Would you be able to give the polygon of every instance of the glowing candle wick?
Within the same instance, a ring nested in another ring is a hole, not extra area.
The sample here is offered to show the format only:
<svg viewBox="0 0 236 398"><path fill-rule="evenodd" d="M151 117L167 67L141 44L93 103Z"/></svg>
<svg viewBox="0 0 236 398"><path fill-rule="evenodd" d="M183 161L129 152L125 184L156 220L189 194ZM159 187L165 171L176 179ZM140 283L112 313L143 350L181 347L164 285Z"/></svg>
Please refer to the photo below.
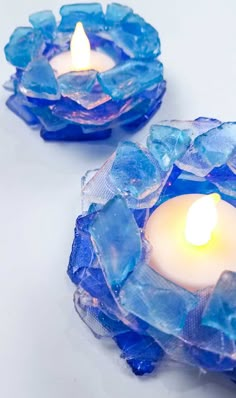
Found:
<svg viewBox="0 0 236 398"><path fill-rule="evenodd" d="M216 205L221 199L220 194L214 193L203 197L195 201L189 209L187 215L185 233L185 237L188 242L196 246L201 246L206 244L211 240L212 233L216 226L218 220L217 209Z"/></svg>
<svg viewBox="0 0 236 398"><path fill-rule="evenodd" d="M91 52L90 43L88 38L84 30L83 26L81 22L78 22L72 37L70 45L72 62L73 69L76 71L86 70L90 69L91 62L90 58L91 56Z"/></svg>

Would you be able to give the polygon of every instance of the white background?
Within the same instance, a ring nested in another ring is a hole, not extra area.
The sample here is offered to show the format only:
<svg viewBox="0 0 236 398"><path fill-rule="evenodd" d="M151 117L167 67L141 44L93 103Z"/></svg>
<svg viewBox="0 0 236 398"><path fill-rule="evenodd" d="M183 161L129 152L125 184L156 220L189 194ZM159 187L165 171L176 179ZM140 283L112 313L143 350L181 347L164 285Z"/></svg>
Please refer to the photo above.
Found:
<svg viewBox="0 0 236 398"><path fill-rule="evenodd" d="M163 367L158 375L148 379L139 379L134 377L119 358L119 352L113 347L108 348L94 338L80 320L73 308L72 299L74 288L66 276L66 270L73 234L74 221L80 210L80 180L85 171L100 166L116 147L118 137L99 143L79 143L63 144L42 142L37 131L31 130L5 107L6 93L1 88L0 95L0 245L0 398L117 398L124 397L199 398L228 398L235 397L236 389L219 377L202 375L197 371ZM235 120L236 66L236 0L126 0L132 7L159 30L162 43L162 55L168 87L163 106L153 121L170 118L190 119L200 116L216 117L222 120ZM0 0L0 30L1 64L0 83L4 82L13 70L5 61L2 50L14 28L26 24L28 15L34 11L51 8L57 13L61 3L56 0ZM147 132L147 128L134 137L138 139Z"/></svg>

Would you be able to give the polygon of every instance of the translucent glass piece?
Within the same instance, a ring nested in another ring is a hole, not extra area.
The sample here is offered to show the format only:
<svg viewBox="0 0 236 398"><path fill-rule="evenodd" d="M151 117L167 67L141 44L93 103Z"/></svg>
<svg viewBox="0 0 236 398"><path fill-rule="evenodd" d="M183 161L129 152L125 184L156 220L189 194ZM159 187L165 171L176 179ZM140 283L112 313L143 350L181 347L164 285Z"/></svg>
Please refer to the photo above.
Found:
<svg viewBox="0 0 236 398"><path fill-rule="evenodd" d="M223 332L230 338L233 340L236 340L236 279L236 273L228 271L225 271L222 275L213 292L206 306L203 316L202 323L207 326L212 327Z"/></svg>
<svg viewBox="0 0 236 398"><path fill-rule="evenodd" d="M19 68L24 68L36 57L40 56L43 52L45 45L43 37L41 32L27 27L18 27L13 33L10 38L9 43L5 47L5 55L7 60L13 65Z"/></svg>
<svg viewBox="0 0 236 398"><path fill-rule="evenodd" d="M59 118L52 114L50 107L42 106L37 106L32 108L32 111L36 116L41 123L43 127L44 128L49 131L55 131L60 130L66 127L69 123L64 120Z"/></svg>
<svg viewBox="0 0 236 398"><path fill-rule="evenodd" d="M80 4L75 4L65 5L61 7L60 13L62 17L61 22L59 26L59 30L65 32L73 32L77 23L82 22L86 30L98 30L104 28L104 16L101 4L98 3Z"/></svg>
<svg viewBox="0 0 236 398"><path fill-rule="evenodd" d="M189 136L188 131L175 128L167 126L155 125L151 127L150 135L148 137L147 144L148 148L153 155L157 161L162 170L167 171L173 165L175 161L182 157L190 145L191 139Z"/></svg>
<svg viewBox="0 0 236 398"><path fill-rule="evenodd" d="M39 99L56 100L60 99L60 93L58 83L56 79L52 68L46 58L38 58L30 63L23 74L20 85L20 90L25 96Z"/></svg>
<svg viewBox="0 0 236 398"><path fill-rule="evenodd" d="M130 98L124 101L117 102L109 101L93 109L87 109L81 106L77 103L67 98L63 98L60 102L56 103L54 107L52 108L52 112L57 116L65 119L73 123L77 123L82 125L93 126L102 126L109 128L112 122L116 120L119 116L133 108L137 103L141 102L141 98Z"/></svg>
<svg viewBox="0 0 236 398"><path fill-rule="evenodd" d="M120 298L122 306L129 312L140 318L152 326L168 334L178 335L182 331L189 311L194 309L196 306L198 301L197 296L179 287L161 276L145 264L141 264L136 267L131 275L126 282L120 293Z"/></svg>
<svg viewBox="0 0 236 398"><path fill-rule="evenodd" d="M198 150L199 154L201 155L214 167L220 166L228 161L233 152L236 147L236 123L227 122L229 123L224 123L220 126L207 132L204 134L197 137L194 143L194 147Z"/></svg>
<svg viewBox="0 0 236 398"><path fill-rule="evenodd" d="M25 100L22 94L17 94L9 97L6 103L6 104L11 111L12 111L24 121L29 125L33 127L39 125L39 121L36 116L32 113L31 109L25 104Z"/></svg>
<svg viewBox="0 0 236 398"><path fill-rule="evenodd" d="M142 18L136 14L131 14L122 21L120 26L116 26L112 29L110 33L113 39L122 50L131 57L141 59L145 58L149 59L153 59L157 57L160 53L160 42L159 38L158 33L151 25L145 22L143 18Z"/></svg>
<svg viewBox="0 0 236 398"><path fill-rule="evenodd" d="M232 154L232 155L229 160L228 165L232 171L236 174L236 149Z"/></svg>
<svg viewBox="0 0 236 398"><path fill-rule="evenodd" d="M29 20L35 29L37 29L41 31L43 36L46 41L52 41L55 37L57 26L56 20L54 15L51 11L47 10L45 11L41 11L30 15Z"/></svg>
<svg viewBox="0 0 236 398"><path fill-rule="evenodd" d="M176 165L181 169L190 173L192 173L200 177L205 177L212 170L214 166L210 164L206 157L199 153L198 150L191 146L189 150L187 151L186 152L182 158L176 161Z"/></svg>
<svg viewBox="0 0 236 398"><path fill-rule="evenodd" d="M129 15L133 13L132 9L130 7L116 3L110 3L112 4L108 4L105 17L106 19L106 23L108 23L108 25L114 25L121 22Z"/></svg>
<svg viewBox="0 0 236 398"><path fill-rule="evenodd" d="M125 99L138 94L158 83L160 83L163 79L163 66L158 60L152 61L146 61L130 60L125 63L117 66L105 72L98 74L98 79L105 92L110 95L113 99L118 100Z"/></svg>
<svg viewBox="0 0 236 398"><path fill-rule="evenodd" d="M140 257L141 253L141 242L140 233L131 211L128 208L123 198L116 196L104 206L102 210L96 216L90 227L90 231L93 241L94 241L101 265L103 268L108 282L110 286L114 287L121 284L127 276L134 268Z"/></svg>
<svg viewBox="0 0 236 398"><path fill-rule="evenodd" d="M67 97L76 102L88 110L96 108L98 106L103 104L111 99L111 97L103 92L102 88L96 79L97 72L93 71L86 71L84 72L73 72L60 76L58 80L60 89L62 96Z"/></svg>
<svg viewBox="0 0 236 398"><path fill-rule="evenodd" d="M128 194L138 199L141 199L147 196L161 185L161 175L156 165L148 152L133 142L128 141L121 143L118 147L110 173L110 179L111 181L121 193Z"/></svg>

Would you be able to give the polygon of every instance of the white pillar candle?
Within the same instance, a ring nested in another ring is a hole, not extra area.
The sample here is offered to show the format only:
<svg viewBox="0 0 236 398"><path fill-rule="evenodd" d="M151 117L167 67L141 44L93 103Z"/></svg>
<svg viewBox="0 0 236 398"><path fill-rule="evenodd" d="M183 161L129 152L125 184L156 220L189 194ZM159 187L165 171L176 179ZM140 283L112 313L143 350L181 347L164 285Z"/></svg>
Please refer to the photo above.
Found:
<svg viewBox="0 0 236 398"><path fill-rule="evenodd" d="M80 71L92 69L101 72L105 71L114 67L115 63L113 59L109 56L103 52L91 50L89 41L87 36L84 30L82 23L79 22L76 26L76 28L71 40L70 47L70 51L67 51L60 54L51 59L50 63L57 77L63 74L68 73L72 71Z"/></svg>
<svg viewBox="0 0 236 398"><path fill-rule="evenodd" d="M177 284L191 291L195 291L206 287L215 285L223 271L228 270L236 272L236 208L224 201L217 194L209 195L190 194L176 197L165 202L156 209L148 220L145 231L145 235L151 246L151 253L150 266L165 277Z"/></svg>

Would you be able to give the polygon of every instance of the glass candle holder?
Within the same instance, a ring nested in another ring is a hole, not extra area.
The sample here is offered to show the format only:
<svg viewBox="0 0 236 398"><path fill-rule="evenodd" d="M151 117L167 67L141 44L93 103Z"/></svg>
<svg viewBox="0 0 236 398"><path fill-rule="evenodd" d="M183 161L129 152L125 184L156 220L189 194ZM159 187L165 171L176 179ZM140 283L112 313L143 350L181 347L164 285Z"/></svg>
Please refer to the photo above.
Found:
<svg viewBox="0 0 236 398"><path fill-rule="evenodd" d="M201 118L192 121L178 121L164 122L152 127L145 146L128 141L121 143L115 152L99 170L88 172L83 180L82 197L83 212L76 221L75 234L68 269L68 275L76 287L74 299L75 307L79 315L97 338L112 338L122 352L122 356L137 376L152 373L166 356L175 361L197 367L208 371L223 372L236 382L236 329L235 325L236 313L236 272L225 270L213 286L209 286L193 291L184 288L150 267L151 248L144 232L149 219L159 207L172 198L187 194L220 194L223 200L232 206L236 207L236 123L223 123L215 119Z"/></svg>
<svg viewBox="0 0 236 398"><path fill-rule="evenodd" d="M60 9L61 20L58 24L51 10L39 12L30 16L31 27L20 27L15 30L5 48L6 59L17 69L4 87L13 93L7 101L7 106L30 126L41 128L41 136L46 140L83 140L108 138L115 127L121 126L128 131L133 131L143 126L160 107L166 86L163 76L163 67L157 58L160 53L160 40L156 30L128 7L114 3L107 6L106 14L99 3L65 5ZM79 67L71 63L70 48L74 47L74 52L76 56L76 46L81 44L81 37L74 40L72 45L72 39L78 22L83 24L91 49L91 63L84 67L85 49L80 48Z"/></svg>

